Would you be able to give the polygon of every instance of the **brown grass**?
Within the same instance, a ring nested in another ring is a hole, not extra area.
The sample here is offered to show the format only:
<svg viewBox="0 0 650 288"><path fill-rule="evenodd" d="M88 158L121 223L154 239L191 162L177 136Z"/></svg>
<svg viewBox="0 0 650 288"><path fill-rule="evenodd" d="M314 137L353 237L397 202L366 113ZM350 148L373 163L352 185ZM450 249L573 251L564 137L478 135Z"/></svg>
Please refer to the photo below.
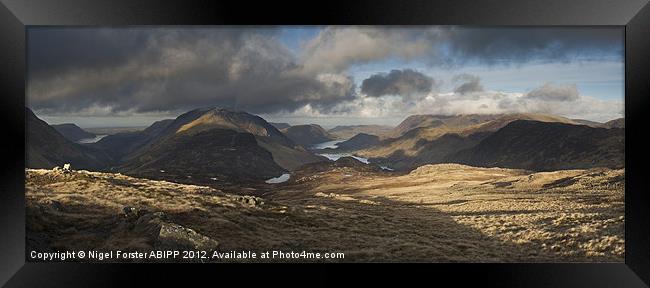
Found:
<svg viewBox="0 0 650 288"><path fill-rule="evenodd" d="M415 262L622 262L624 253L623 170L573 170L531 174L525 171L495 168L480 168L451 164L423 166L406 175L382 173L359 172L352 168L340 168L294 178L288 183L270 186L264 205L251 205L213 188L133 178L124 175L78 171L68 174L59 174L46 170L27 170L28 244L43 249L78 249L82 248L136 250L151 249L151 243L141 235L135 235L119 217L122 207L131 206L166 212L172 221L218 241L221 251L250 250L258 253L270 250L328 252L345 252L345 258L336 261L355 262L384 261ZM53 201L60 204L61 209L54 209Z"/></svg>

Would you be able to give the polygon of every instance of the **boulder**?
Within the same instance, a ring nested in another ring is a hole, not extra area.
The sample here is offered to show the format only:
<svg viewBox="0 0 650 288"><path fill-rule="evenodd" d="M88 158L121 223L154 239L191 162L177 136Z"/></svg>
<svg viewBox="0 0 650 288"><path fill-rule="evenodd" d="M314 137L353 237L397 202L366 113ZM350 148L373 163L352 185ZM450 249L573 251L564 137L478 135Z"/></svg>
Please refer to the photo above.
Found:
<svg viewBox="0 0 650 288"><path fill-rule="evenodd" d="M209 251L215 251L218 247L218 242L206 236L200 234L193 230L174 223L161 222L160 230L158 235L157 248L165 250L166 249L200 250Z"/></svg>
<svg viewBox="0 0 650 288"><path fill-rule="evenodd" d="M236 200L244 204L255 207L260 206L264 204L264 199L258 197L245 195L246 196L236 196Z"/></svg>
<svg viewBox="0 0 650 288"><path fill-rule="evenodd" d="M60 212L64 210L63 206L59 201L53 200L47 200L45 203L45 207L47 207L47 208L55 211Z"/></svg>
<svg viewBox="0 0 650 288"><path fill-rule="evenodd" d="M122 209L123 215L125 218L134 220L138 218L139 214L140 214L137 208L129 206L124 206Z"/></svg>
<svg viewBox="0 0 650 288"><path fill-rule="evenodd" d="M220 246L218 242L191 229L175 223L170 222L165 214L161 212L154 213L148 213L138 218L134 226L133 231L139 234L143 234L148 238L152 240L154 247L159 250L193 250L214 251Z"/></svg>

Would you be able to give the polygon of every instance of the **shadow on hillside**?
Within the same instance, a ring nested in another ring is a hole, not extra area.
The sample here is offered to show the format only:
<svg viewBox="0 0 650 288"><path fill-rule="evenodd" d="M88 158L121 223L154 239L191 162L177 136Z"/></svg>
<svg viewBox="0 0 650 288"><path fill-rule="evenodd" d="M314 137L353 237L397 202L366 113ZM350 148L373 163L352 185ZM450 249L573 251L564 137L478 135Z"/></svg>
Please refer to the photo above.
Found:
<svg viewBox="0 0 650 288"><path fill-rule="evenodd" d="M234 262L295 262L316 261L339 262L544 262L597 261L599 259L586 257L583 252L578 251L576 258L569 258L541 248L542 243L527 243L519 244L503 241L486 235L476 228L456 222L449 213L445 213L431 206L420 205L383 198L363 198L353 193L329 197L318 197L299 193L303 196L276 197L275 201L256 207L229 207L206 203L196 203L196 208L182 211L164 211L172 221L218 241L222 252L237 251L252 251L259 254L268 251L299 252L345 252L345 258L324 260L304 259L234 260ZM51 205L45 207L27 202L27 250L54 251L61 249L150 249L142 237L131 233L114 209L77 203L65 206Z"/></svg>
<svg viewBox="0 0 650 288"><path fill-rule="evenodd" d="M361 198L357 200L318 197L309 198L291 197L283 199L279 197L278 202L297 207L302 207L303 211L289 215L281 220L285 227L281 232L286 242L268 249L283 249L287 246L308 250L341 251L346 253L346 262L363 262L367 261L380 262L527 262L584 261L589 258L581 256L582 252L578 251L577 258L569 258L541 248L543 243L526 243L522 244L502 241L486 235L476 228L456 222L451 215L429 206L425 206L383 198ZM243 249L246 245L241 243L233 243L232 249ZM511 211L494 211L494 215L502 212L515 213ZM347 192L343 197L356 194Z"/></svg>

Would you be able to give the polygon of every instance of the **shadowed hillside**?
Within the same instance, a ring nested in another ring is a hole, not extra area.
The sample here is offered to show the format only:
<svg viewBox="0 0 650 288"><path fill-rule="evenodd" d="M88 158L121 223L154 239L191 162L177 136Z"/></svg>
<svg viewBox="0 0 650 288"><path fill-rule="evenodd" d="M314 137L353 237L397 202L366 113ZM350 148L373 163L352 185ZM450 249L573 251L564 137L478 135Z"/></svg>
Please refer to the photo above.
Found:
<svg viewBox="0 0 650 288"><path fill-rule="evenodd" d="M399 137L412 130L421 127L434 128L442 126L458 128L459 127L465 127L487 122L500 118L504 115L500 114L488 114L484 115L476 114L470 114L468 115L413 115L408 117L404 120L396 127L393 129L392 136L395 137Z"/></svg>
<svg viewBox="0 0 650 288"><path fill-rule="evenodd" d="M280 123L268 122L279 130L287 128L291 126L290 124L286 123Z"/></svg>
<svg viewBox="0 0 650 288"><path fill-rule="evenodd" d="M50 125L67 139L71 141L76 142L82 139L94 138L96 135L92 133L85 131L76 125L71 123L64 123L66 124Z"/></svg>
<svg viewBox="0 0 650 288"><path fill-rule="evenodd" d="M167 179L172 177L164 166L173 165L175 172L184 173L183 177L191 176L194 181L204 181L211 178L221 178L215 175L224 175L234 179L263 179L277 176L283 172L309 162L321 161L322 159L302 149L278 130L260 117L243 112L209 108L193 110L180 116L151 137L145 138L146 142L124 158L126 163L119 170L136 175ZM165 169L165 173L158 172Z"/></svg>
<svg viewBox="0 0 650 288"><path fill-rule="evenodd" d="M348 139L358 134L364 134L375 135L381 137L385 137L390 136L393 127L389 126L381 125L339 125L327 131L335 137L341 139Z"/></svg>
<svg viewBox="0 0 650 288"><path fill-rule="evenodd" d="M570 169L581 169L599 167L620 168L624 167L624 129L614 129L594 128L582 125L574 125L559 123L549 123L523 120L513 122L482 140L479 144L473 147L446 158L450 162L462 163L474 166L518 168L539 171L548 171Z"/></svg>
<svg viewBox="0 0 650 288"><path fill-rule="evenodd" d="M82 169L99 170L105 169L113 160L111 156L102 150L75 143L67 139L44 121L38 118L30 109L26 108L26 167L31 168L50 168L63 165L70 162L74 167Z"/></svg>
<svg viewBox="0 0 650 288"><path fill-rule="evenodd" d="M601 127L606 128L625 128L625 119L623 118L619 118L617 119L611 120L607 122L602 124Z"/></svg>
<svg viewBox="0 0 650 288"><path fill-rule="evenodd" d="M336 139L331 135L324 129L320 126L315 124L310 124L308 125L296 125L285 128L281 130L286 136L294 142L306 148L314 144L320 143Z"/></svg>
<svg viewBox="0 0 650 288"><path fill-rule="evenodd" d="M126 174L150 178L174 180L184 182L191 178L191 182L206 183L217 180L242 181L259 181L278 176L286 171L274 162L272 154L258 145L256 139L252 134L223 129L209 129L211 130L184 131L153 145L148 152L135 158L119 169Z"/></svg>
<svg viewBox="0 0 650 288"><path fill-rule="evenodd" d="M142 165L141 159L153 159L160 156L150 155L155 147L158 154L164 154L161 149L172 147L160 143L174 143L183 135L193 135L199 132L217 129L217 132L226 133L224 137L230 137L229 130L253 135L258 146L271 153L274 161L285 170L292 169L306 163L321 161L321 158L310 153L298 146L273 126L260 117L243 112L216 108L206 108L189 111L172 120L164 120L155 123L143 131L116 134L108 136L94 145L110 152L117 156L122 162L121 167L129 167L127 171L133 171ZM277 174L278 169L272 169L259 175L273 175ZM166 153L171 154L178 153L169 149ZM223 162L224 158L217 161ZM149 170L148 174L154 173ZM193 151L197 153L201 151Z"/></svg>
<svg viewBox="0 0 650 288"><path fill-rule="evenodd" d="M355 151L372 147L380 143L380 139L379 136L371 135L363 133L360 133L345 141L341 142L337 144L337 148L332 150L343 152L348 151ZM330 150L329 148L324 150Z"/></svg>
<svg viewBox="0 0 650 288"><path fill-rule="evenodd" d="M92 146L104 149L118 160L122 160L126 156L132 153L138 149L148 144L152 141L165 129L174 121L171 119L154 122L152 125L141 131L128 132L124 132L106 136L98 142L91 144Z"/></svg>
<svg viewBox="0 0 650 288"><path fill-rule="evenodd" d="M453 161L450 156L464 149L470 148L477 144L485 137L514 121L521 120L531 120L545 122L554 122L576 124L571 119L551 115L527 113L516 113L514 114L492 115L463 115L453 116L419 115L407 118L397 129L403 129L408 126L420 126L407 131L397 138L384 139L376 145L354 152L359 155L371 159L375 162L390 166L395 169L409 171L422 165L429 164L443 163L449 161Z"/></svg>

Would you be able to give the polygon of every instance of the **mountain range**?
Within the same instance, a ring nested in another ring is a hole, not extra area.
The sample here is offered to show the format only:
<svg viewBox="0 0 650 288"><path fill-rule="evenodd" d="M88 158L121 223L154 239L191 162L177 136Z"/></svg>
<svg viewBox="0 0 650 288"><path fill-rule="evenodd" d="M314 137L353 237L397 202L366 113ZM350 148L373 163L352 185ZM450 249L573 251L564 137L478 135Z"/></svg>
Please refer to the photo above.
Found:
<svg viewBox="0 0 650 288"><path fill-rule="evenodd" d="M276 128L260 117L243 112L214 108L192 110L174 119L161 120L141 131L119 133L107 136L95 143L82 145L70 141L27 109L28 121L28 168L50 168L70 162L74 168L118 172L152 178L177 180L191 178L195 182L217 179L242 180L261 180L276 176L307 163L319 162L326 159L309 152L295 143Z"/></svg>
<svg viewBox="0 0 650 288"><path fill-rule="evenodd" d="M482 123L497 119L504 115L496 114L489 114L485 115L479 114L469 114L467 115L413 115L408 117L392 130L391 136L397 138L414 129L422 127L433 128L444 126L445 127L463 127Z"/></svg>
<svg viewBox="0 0 650 288"><path fill-rule="evenodd" d="M203 108L190 111L175 118L158 121L141 131L123 132L107 136L95 143L79 144L70 139L81 137L83 130L75 125L48 125L27 109L27 167L32 168L50 168L70 163L77 169L120 172L128 175L181 182L211 183L215 181L260 181L293 171L306 164L329 161L315 153L345 153L367 158L370 162L401 171L409 171L426 164L457 163L483 167L517 168L538 171L600 167L619 168L624 167L624 118L602 123L543 114L526 113L485 115L416 115L408 117L395 128L377 125L339 126L329 130L315 124L295 125L268 122L261 117L244 112L217 108ZM336 148L310 151L312 145L340 139ZM341 137L356 133L348 139Z"/></svg>
<svg viewBox="0 0 650 288"><path fill-rule="evenodd" d="M409 171L423 165L449 162L454 163L472 163L478 166L513 168L522 168L519 164L509 161L494 162L484 161L475 161L466 156L469 152L459 153L480 144L484 139L507 126L512 122L525 120L540 123L529 130L517 130L521 137L539 137L547 132L546 127L551 125L551 129L560 129L550 123L563 123L567 128L557 132L561 139L573 139L568 136L578 132L573 130L585 129L590 130L607 130L605 124L600 124L596 127L586 126L568 118L552 115L528 113L517 113L515 114L476 115L441 116L437 115L418 115L409 117L394 129L393 135L401 135L394 138L384 139L374 146L356 151L355 154L368 158L373 162L389 166L394 169ZM524 166L532 170L548 170L555 166L567 169L586 167L623 167L624 138L618 137L624 134L623 128L614 128L616 132L605 136L614 138L620 142L618 146L608 146L607 149L616 149L615 152L603 154L600 159L592 159L592 164L586 165L578 156L588 152L578 150L584 147L572 147L576 149L573 154L576 158L563 164L551 165L537 161ZM507 151L515 158L526 158L531 151L514 149ZM554 139L538 139L542 143L538 148L545 148L544 143L554 141ZM586 138L581 141L592 142L597 139ZM598 134L582 133L584 137ZM503 151L494 147L491 152ZM559 159L553 158L545 161L559 161ZM485 142L481 147L493 145ZM510 141L498 145L512 144ZM416 127L405 131L409 127ZM484 149L487 154L489 149Z"/></svg>
<svg viewBox="0 0 650 288"><path fill-rule="evenodd" d="M260 117L243 112L216 108L192 110L172 120L165 120L157 122L143 131L108 136L95 144L108 150L121 151L117 170L136 175L143 174L162 174L163 169L165 178L175 178L182 173L195 178L200 176L203 180L225 176L232 178L243 177L250 179L264 179L276 176L307 163L322 161L323 159L308 152ZM206 170L205 174L200 170Z"/></svg>
<svg viewBox="0 0 650 288"><path fill-rule="evenodd" d="M614 169L624 168L624 130L617 128L595 128L584 125L573 125L564 123L518 120L510 123L501 129L487 136L475 146L460 151L447 157L446 161L482 167L504 167L540 171L549 171L573 169L585 169L599 167L606 167Z"/></svg>

